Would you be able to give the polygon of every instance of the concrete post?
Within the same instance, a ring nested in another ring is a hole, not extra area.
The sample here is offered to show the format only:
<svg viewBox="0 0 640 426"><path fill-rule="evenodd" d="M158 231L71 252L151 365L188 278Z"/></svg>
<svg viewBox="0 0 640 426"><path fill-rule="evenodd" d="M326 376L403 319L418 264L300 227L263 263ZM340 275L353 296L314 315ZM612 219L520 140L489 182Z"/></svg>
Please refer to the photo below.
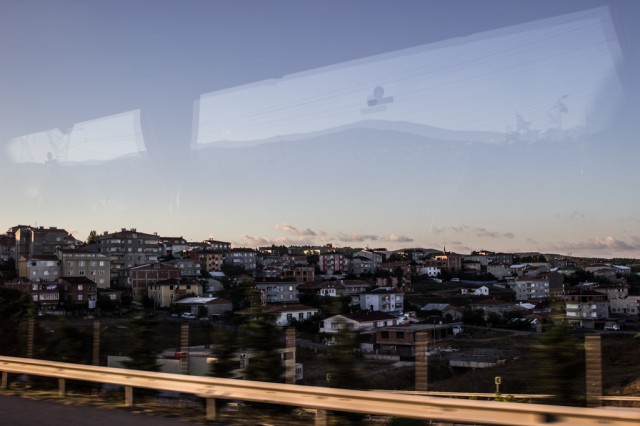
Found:
<svg viewBox="0 0 640 426"><path fill-rule="evenodd" d="M415 333L415 338L415 391L428 391L428 355L427 357L429 338L429 332L423 331Z"/></svg>
<svg viewBox="0 0 640 426"><path fill-rule="evenodd" d="M327 426L327 421L326 410L321 409L317 409L316 411L315 426Z"/></svg>
<svg viewBox="0 0 640 426"><path fill-rule="evenodd" d="M28 319L27 352L26 357L29 358L33 358L34 339L35 331L35 319L33 316Z"/></svg>
<svg viewBox="0 0 640 426"><path fill-rule="evenodd" d="M586 395L587 407L597 407L602 406L602 364L601 341L601 336L597 335L585 336L586 386Z"/></svg>
<svg viewBox="0 0 640 426"><path fill-rule="evenodd" d="M58 393L60 397L65 397L66 395L66 380L63 378L59 378L58 381Z"/></svg>
<svg viewBox="0 0 640 426"><path fill-rule="evenodd" d="M97 367L100 363L100 329L101 323L97 320L93 322L93 353L92 364Z"/></svg>
<svg viewBox="0 0 640 426"><path fill-rule="evenodd" d="M211 421L215 421L217 417L216 408L216 399L214 398L206 398L206 420Z"/></svg>
<svg viewBox="0 0 640 426"><path fill-rule="evenodd" d="M133 405L133 387L129 386L125 386L125 406L128 407L132 407Z"/></svg>
<svg viewBox="0 0 640 426"><path fill-rule="evenodd" d="M295 384L296 375L295 373L296 351L296 332L295 328L287 328L285 336L286 348L284 356L285 356L285 383L291 384Z"/></svg>
<svg viewBox="0 0 640 426"><path fill-rule="evenodd" d="M189 375L189 356L188 352L189 348L189 324L183 323L181 326L181 351L182 355L180 359L180 374Z"/></svg>
<svg viewBox="0 0 640 426"><path fill-rule="evenodd" d="M8 372L4 371L2 371L2 380L1 385L2 389L7 389L8 387Z"/></svg>

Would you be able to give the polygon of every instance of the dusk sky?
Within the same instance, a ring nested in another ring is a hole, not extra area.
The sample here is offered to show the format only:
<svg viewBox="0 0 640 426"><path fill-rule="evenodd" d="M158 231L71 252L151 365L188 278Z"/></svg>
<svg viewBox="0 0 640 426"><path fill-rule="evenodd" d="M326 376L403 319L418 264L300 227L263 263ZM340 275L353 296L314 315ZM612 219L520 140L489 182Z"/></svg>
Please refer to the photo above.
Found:
<svg viewBox="0 0 640 426"><path fill-rule="evenodd" d="M91 230L112 231L125 227L198 241L211 237L238 246L325 244L344 246L443 248L462 253L483 249L502 251L536 251L583 256L640 258L640 98L639 94L640 2L629 0L432 0L260 1L136 0L132 1L0 0L0 229L22 224L63 227L84 240Z"/></svg>

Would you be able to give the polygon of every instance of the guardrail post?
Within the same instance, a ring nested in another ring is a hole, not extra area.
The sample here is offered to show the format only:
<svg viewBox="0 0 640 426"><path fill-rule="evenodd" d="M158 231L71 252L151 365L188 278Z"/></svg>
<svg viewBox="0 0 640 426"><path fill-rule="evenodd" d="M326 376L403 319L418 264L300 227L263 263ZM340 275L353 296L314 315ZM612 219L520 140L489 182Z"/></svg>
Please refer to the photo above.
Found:
<svg viewBox="0 0 640 426"><path fill-rule="evenodd" d="M429 333L423 331L415 333L415 346L414 350L415 354L415 391L428 391L428 358L427 351L428 353Z"/></svg>
<svg viewBox="0 0 640 426"><path fill-rule="evenodd" d="M585 345L586 377L586 399L588 407L598 407L602 405L601 396L602 398L602 365L601 342L601 336L595 336L585 336Z"/></svg>
<svg viewBox="0 0 640 426"><path fill-rule="evenodd" d="M327 426L327 421L326 410L321 409L317 409L316 411L315 426Z"/></svg>
<svg viewBox="0 0 640 426"><path fill-rule="evenodd" d="M133 405L133 387L129 386L125 386L125 406L128 407L132 407Z"/></svg>
<svg viewBox="0 0 640 426"><path fill-rule="evenodd" d="M206 398L206 420L211 421L215 421L217 417L216 408L216 399L214 398Z"/></svg>
<svg viewBox="0 0 640 426"><path fill-rule="evenodd" d="M63 378L59 378L58 381L58 392L59 396L64 397L66 396L66 380Z"/></svg>
<svg viewBox="0 0 640 426"><path fill-rule="evenodd" d="M296 360L296 332L295 328L287 328L285 336L286 348L284 355L285 357L285 382L289 384L295 384L296 378L295 366Z"/></svg>
<svg viewBox="0 0 640 426"><path fill-rule="evenodd" d="M8 372L4 371L2 371L2 380L1 385L2 389L7 389L8 387Z"/></svg>

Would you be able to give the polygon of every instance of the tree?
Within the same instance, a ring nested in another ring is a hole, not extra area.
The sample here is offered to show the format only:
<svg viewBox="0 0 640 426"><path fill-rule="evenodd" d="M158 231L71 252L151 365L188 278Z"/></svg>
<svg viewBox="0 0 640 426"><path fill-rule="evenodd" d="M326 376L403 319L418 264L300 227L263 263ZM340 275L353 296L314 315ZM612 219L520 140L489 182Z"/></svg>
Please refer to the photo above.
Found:
<svg viewBox="0 0 640 426"><path fill-rule="evenodd" d="M584 350L576 337L569 334L565 325L553 325L550 329L543 333L538 342L533 345L534 355L538 359L536 371L538 380L546 393L553 395L551 402L563 405L580 405L582 392L584 388L584 381L578 380L576 376L584 371Z"/></svg>
<svg viewBox="0 0 640 426"><path fill-rule="evenodd" d="M249 321L249 334L247 337L246 344L249 354L248 364L245 370L246 379L251 380L270 382L283 382L284 368L278 346L280 339L280 333L278 333L276 328L265 316L261 315Z"/></svg>
<svg viewBox="0 0 640 426"><path fill-rule="evenodd" d="M330 366L329 371L326 378L327 386L336 388L351 389L366 388L364 381L364 377L358 368L357 356L359 353L359 336L357 332L350 328L345 324L339 324L340 330L336 339L336 345L332 346L327 360Z"/></svg>
<svg viewBox="0 0 640 426"><path fill-rule="evenodd" d="M97 233L95 230L91 230L86 240L87 244L92 244L97 243Z"/></svg>
<svg viewBox="0 0 640 426"><path fill-rule="evenodd" d="M234 331L226 331L221 329L217 329L214 334L214 344L212 354L216 359L214 363L212 363L208 375L223 378L229 378L233 377L232 371L238 368L238 362L235 358L238 351L237 333Z"/></svg>
<svg viewBox="0 0 640 426"><path fill-rule="evenodd" d="M33 309L32 302L28 294L14 289L9 289L0 287L0 354L11 356L18 356L23 355L25 346L22 342L21 324L25 322L29 315L29 311Z"/></svg>
<svg viewBox="0 0 640 426"><path fill-rule="evenodd" d="M48 342L45 348L44 353L45 358L50 360L63 362L89 364L92 358L92 335L86 332L67 324L63 326L54 333Z"/></svg>
<svg viewBox="0 0 640 426"><path fill-rule="evenodd" d="M161 370L157 358L156 342L157 340L157 321L144 317L133 320L132 323L134 334L134 341L131 347L125 349L125 354L130 359L122 362L126 368L131 369L157 372Z"/></svg>

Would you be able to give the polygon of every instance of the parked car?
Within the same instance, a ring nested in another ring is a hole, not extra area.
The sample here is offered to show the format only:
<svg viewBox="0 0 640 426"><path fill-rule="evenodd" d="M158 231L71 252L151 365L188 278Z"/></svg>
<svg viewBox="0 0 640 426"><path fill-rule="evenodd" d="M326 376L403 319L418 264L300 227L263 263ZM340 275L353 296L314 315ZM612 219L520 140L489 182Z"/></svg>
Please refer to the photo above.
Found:
<svg viewBox="0 0 640 426"><path fill-rule="evenodd" d="M609 322L605 324L604 329L606 331L618 331L620 330L620 326L617 323L613 322Z"/></svg>
<svg viewBox="0 0 640 426"><path fill-rule="evenodd" d="M186 313L181 314L181 318L186 319L197 319L197 316L195 314L188 312L184 312Z"/></svg>

